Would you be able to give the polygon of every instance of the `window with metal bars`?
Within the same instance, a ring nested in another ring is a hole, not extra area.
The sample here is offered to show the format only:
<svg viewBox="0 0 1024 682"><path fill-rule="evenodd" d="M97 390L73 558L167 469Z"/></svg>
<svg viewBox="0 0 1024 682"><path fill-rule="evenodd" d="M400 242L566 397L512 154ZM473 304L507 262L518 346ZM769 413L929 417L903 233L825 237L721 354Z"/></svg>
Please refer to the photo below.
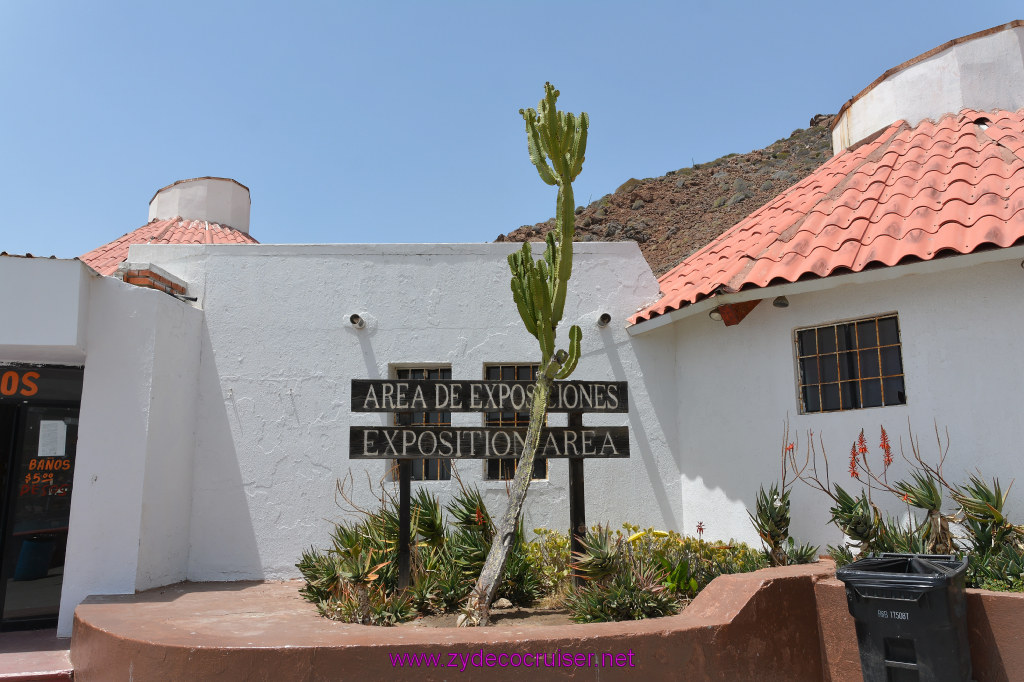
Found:
<svg viewBox="0 0 1024 682"><path fill-rule="evenodd" d="M536 380L538 365L490 365L485 367L485 380ZM530 416L528 412L485 412L485 426L517 427L528 428ZM517 465L517 459L512 458L486 460L485 479L490 480L510 480L514 477ZM532 476L534 480L547 478L547 459L537 456L534 462Z"/></svg>
<svg viewBox="0 0 1024 682"><path fill-rule="evenodd" d="M796 330L795 337L799 378L799 391L802 413L812 413L906 404L905 380L902 360L898 316L892 314L846 322Z"/></svg>
<svg viewBox="0 0 1024 682"><path fill-rule="evenodd" d="M411 481L451 480L451 463L449 459L411 459ZM432 411L394 412L394 425L399 426L447 426L451 424L451 413ZM452 380L451 368L398 368L396 372L396 380ZM396 461L391 471L391 480L398 480L398 469Z"/></svg>

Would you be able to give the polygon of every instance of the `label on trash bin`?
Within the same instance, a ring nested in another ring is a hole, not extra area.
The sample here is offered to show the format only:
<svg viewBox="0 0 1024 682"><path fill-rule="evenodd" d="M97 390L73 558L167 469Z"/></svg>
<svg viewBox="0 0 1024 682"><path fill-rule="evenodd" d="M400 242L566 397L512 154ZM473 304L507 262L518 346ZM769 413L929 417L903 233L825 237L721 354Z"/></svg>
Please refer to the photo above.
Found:
<svg viewBox="0 0 1024 682"><path fill-rule="evenodd" d="M878 618L883 619L899 620L904 621L909 621L909 612L882 609L878 609L877 612Z"/></svg>

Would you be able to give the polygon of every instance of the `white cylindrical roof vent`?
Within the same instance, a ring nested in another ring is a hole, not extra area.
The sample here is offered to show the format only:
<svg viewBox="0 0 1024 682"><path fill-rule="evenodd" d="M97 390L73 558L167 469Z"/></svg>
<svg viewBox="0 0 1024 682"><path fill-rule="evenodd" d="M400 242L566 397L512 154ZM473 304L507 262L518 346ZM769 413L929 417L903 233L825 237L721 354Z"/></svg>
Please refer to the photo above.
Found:
<svg viewBox="0 0 1024 682"><path fill-rule="evenodd" d="M232 179L215 177L203 177L178 181L157 191L149 204L149 221L170 219L178 217L190 220L200 220L227 226L245 233L249 233L250 211L250 194L248 188Z"/></svg>

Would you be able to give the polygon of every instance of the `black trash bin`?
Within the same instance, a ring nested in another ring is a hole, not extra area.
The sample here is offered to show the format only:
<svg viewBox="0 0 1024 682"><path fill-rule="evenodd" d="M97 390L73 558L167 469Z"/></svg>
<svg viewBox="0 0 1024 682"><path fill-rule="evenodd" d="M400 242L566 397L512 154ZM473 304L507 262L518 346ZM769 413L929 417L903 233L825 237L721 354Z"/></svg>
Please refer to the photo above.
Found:
<svg viewBox="0 0 1024 682"><path fill-rule="evenodd" d="M837 571L837 578L845 583L849 610L855 621L864 682L968 682L972 671L967 636L965 582L967 559L956 559L950 555L885 554L859 560Z"/></svg>

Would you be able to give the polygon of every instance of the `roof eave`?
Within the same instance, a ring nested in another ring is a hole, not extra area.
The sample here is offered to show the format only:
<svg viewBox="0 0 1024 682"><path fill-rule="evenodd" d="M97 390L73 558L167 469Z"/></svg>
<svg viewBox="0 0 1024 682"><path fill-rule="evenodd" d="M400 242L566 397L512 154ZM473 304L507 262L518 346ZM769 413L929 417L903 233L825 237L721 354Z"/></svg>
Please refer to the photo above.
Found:
<svg viewBox="0 0 1024 682"><path fill-rule="evenodd" d="M721 305L782 296L791 296L828 290L842 286L862 284L893 280L912 275L930 274L1008 260L1024 260L1024 244L964 254L958 254L922 261L798 281L763 287L746 289L735 293L715 295L648 320L635 323L627 327L629 336L637 336L714 309Z"/></svg>

